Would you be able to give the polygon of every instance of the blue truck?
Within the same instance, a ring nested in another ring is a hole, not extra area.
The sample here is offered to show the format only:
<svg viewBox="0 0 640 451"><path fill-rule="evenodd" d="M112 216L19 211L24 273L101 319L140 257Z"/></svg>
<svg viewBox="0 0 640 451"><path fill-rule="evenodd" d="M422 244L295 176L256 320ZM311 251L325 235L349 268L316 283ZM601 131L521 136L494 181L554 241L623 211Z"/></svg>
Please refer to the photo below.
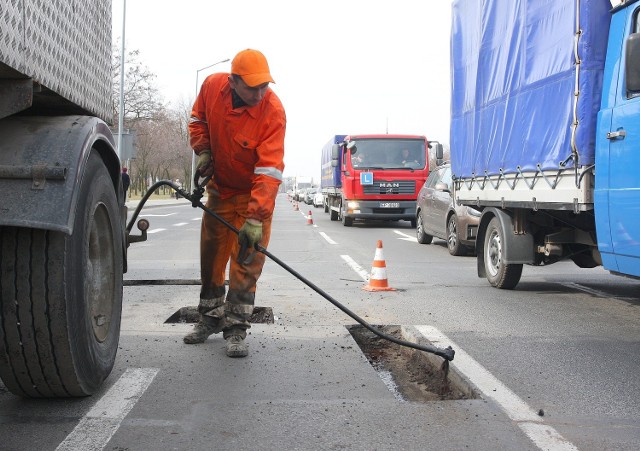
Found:
<svg viewBox="0 0 640 451"><path fill-rule="evenodd" d="M454 196L460 203L482 210L476 245L478 276L487 278L492 287L514 289L521 278L523 265L547 265L570 258L578 267L589 268L601 265L612 273L640 278L640 89L640 4L637 0L617 1L615 6L607 0L454 0L452 5L451 70L451 159L454 178Z"/></svg>

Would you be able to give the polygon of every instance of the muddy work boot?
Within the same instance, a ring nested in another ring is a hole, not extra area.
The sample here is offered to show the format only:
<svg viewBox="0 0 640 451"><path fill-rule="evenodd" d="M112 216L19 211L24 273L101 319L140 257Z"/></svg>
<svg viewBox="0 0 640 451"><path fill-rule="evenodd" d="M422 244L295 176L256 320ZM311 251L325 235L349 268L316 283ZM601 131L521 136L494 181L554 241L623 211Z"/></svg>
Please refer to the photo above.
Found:
<svg viewBox="0 0 640 451"><path fill-rule="evenodd" d="M237 335L230 335L226 340L226 355L229 357L244 357L248 355L248 347L242 337Z"/></svg>
<svg viewBox="0 0 640 451"><path fill-rule="evenodd" d="M222 327L218 324L220 320L211 318L206 316L201 316L200 320L194 327L193 331L183 337L184 344L192 344L203 343L210 335L219 333L222 331Z"/></svg>

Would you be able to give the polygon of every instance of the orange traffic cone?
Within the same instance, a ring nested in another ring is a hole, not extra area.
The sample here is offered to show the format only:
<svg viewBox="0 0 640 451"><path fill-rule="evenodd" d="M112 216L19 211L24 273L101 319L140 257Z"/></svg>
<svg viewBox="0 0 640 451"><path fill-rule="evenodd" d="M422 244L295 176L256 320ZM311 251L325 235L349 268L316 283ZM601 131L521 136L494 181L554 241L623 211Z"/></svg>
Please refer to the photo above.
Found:
<svg viewBox="0 0 640 451"><path fill-rule="evenodd" d="M307 221L307 225L313 225L312 212L310 209L308 214Z"/></svg>
<svg viewBox="0 0 640 451"><path fill-rule="evenodd" d="M369 282L366 286L362 287L363 290L370 291L395 291L394 288L389 287L386 272L386 263L383 254L382 241L378 240L370 277Z"/></svg>

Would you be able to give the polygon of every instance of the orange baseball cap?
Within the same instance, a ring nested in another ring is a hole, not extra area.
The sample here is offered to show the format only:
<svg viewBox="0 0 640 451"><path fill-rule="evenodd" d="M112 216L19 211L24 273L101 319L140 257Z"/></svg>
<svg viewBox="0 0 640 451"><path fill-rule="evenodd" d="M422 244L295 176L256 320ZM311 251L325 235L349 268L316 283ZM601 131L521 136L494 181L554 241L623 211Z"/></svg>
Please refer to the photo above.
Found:
<svg viewBox="0 0 640 451"><path fill-rule="evenodd" d="M268 82L275 83L271 76L268 64L264 55L259 51L251 49L247 49L238 53L234 58L231 65L231 73L241 76L242 80L250 87L254 87Z"/></svg>

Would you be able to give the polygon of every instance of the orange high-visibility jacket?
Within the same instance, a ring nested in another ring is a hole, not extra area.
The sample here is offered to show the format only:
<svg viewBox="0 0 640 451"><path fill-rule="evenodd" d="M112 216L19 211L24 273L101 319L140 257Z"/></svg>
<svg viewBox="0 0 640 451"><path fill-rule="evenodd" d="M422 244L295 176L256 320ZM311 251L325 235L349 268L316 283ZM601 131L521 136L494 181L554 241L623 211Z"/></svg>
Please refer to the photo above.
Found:
<svg viewBox="0 0 640 451"><path fill-rule="evenodd" d="M231 89L229 85L227 73L217 73L206 78L196 99L189 124L190 144L196 154L204 150L210 150L214 169L211 186L219 192L222 198L227 198L236 194L251 193L251 198L248 205L248 217L261 221L272 215L279 186L282 181L286 119L284 108L275 93L269 88L259 105L251 107L245 106L233 110Z"/></svg>

